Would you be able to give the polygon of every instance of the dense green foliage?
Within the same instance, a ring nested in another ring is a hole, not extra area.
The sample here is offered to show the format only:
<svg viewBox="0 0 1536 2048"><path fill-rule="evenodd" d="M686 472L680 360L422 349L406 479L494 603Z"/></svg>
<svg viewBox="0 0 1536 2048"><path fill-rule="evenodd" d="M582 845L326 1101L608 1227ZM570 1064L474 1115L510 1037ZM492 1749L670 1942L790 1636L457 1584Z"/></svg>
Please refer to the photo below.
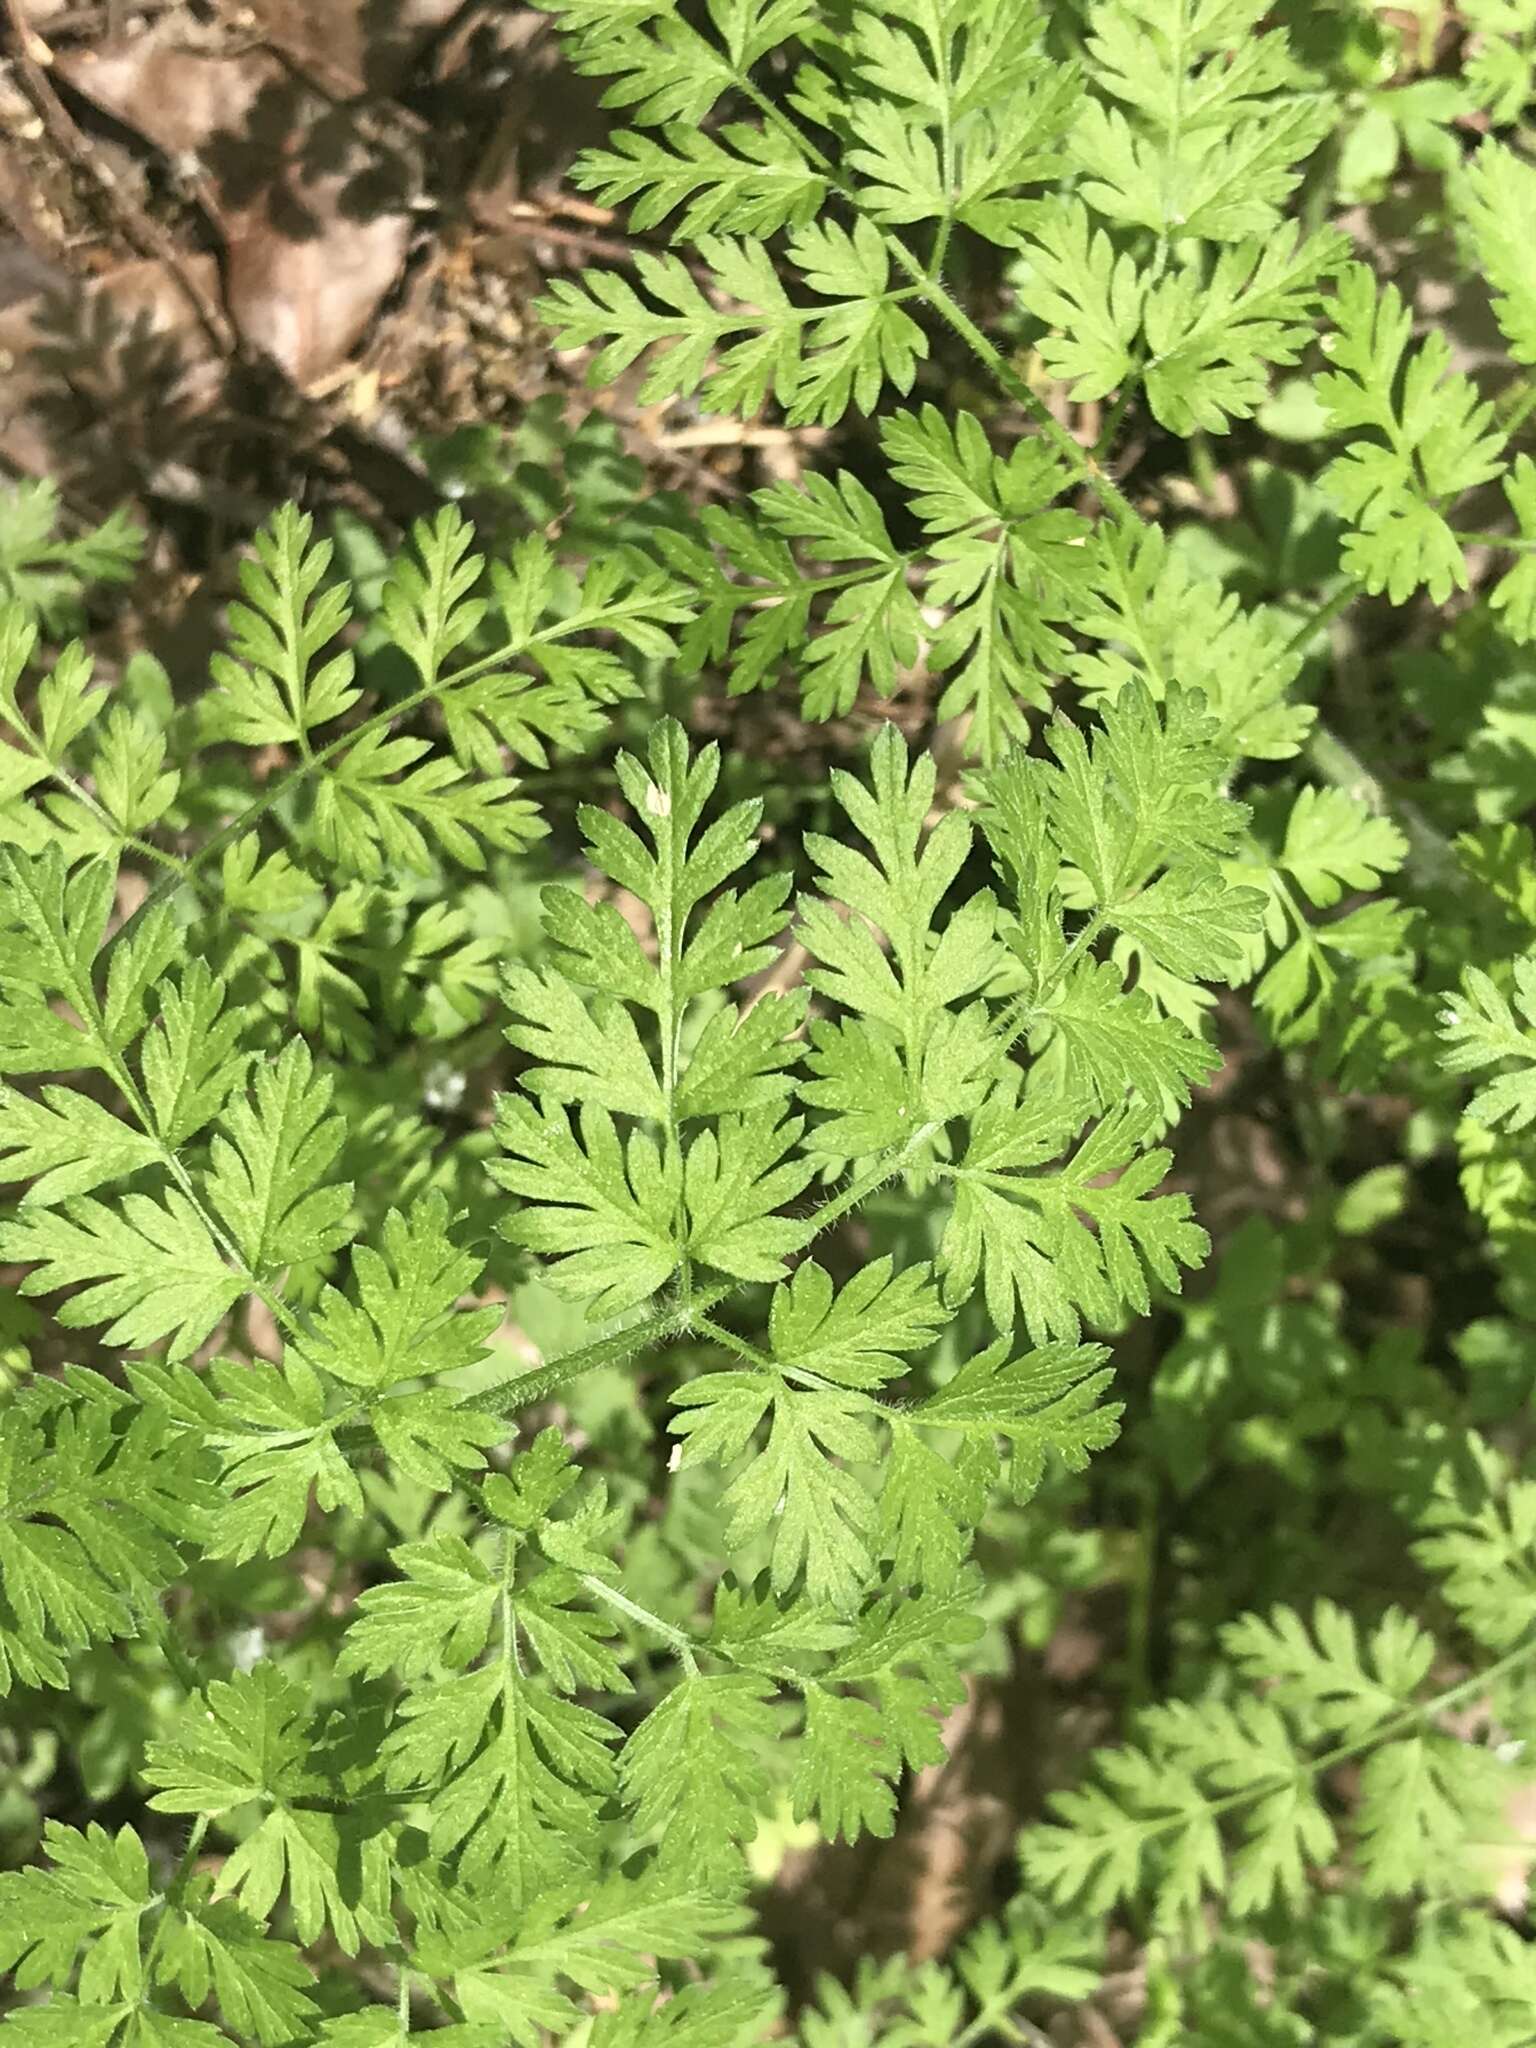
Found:
<svg viewBox="0 0 1536 2048"><path fill-rule="evenodd" d="M703 512L645 501L602 426L465 439L432 457L451 497L467 468L501 522L477 538L450 501L393 559L288 507L257 536L205 687L139 652L99 677L75 630L135 559L124 523L66 538L44 490L0 508L0 1338L8 1391L0 1417L0 1960L16 1985L2 2028L35 2044L322 2043L727 2048L797 2031L806 2048L969 2048L1071 2011L1135 1956L1141 2040L1512 2048L1536 2039L1519 1814L1535 1720L1536 863L1530 649L1536 642L1536 202L1536 6L1468 0L1455 64L1433 70L1355 1L1269 11L1253 0L547 0L573 60L626 121L574 174L639 235L633 268L557 282L543 308L557 342L644 400L828 429L821 467ZM1060 1758L1004 1905L943 1962L874 1961L792 2013L752 1909L785 1828L883 1837L972 1674L1026 1653L1086 1588L1126 1610L1106 1685L1126 1724L1089 1758ZM1407 188L1466 296L1485 284L1499 340L1472 372L1348 213ZM1259 1201L1254 1170L1211 1253L1208 1085L1227 1063L1256 1081L1295 1200ZM771 689L795 722L789 754L732 742Z"/></svg>

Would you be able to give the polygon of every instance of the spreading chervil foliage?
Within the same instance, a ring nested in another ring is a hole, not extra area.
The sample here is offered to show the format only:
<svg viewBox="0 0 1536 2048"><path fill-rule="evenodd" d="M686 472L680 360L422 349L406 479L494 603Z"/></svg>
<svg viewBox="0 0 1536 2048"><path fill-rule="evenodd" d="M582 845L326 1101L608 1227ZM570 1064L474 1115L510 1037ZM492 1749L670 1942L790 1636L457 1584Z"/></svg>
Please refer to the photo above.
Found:
<svg viewBox="0 0 1536 2048"><path fill-rule="evenodd" d="M554 278L539 304L551 347L658 419L706 419L777 458L704 507L581 522L521 476L520 516L482 534L449 502L355 580L322 517L282 507L244 549L206 675L72 638L140 551L125 518L80 531L40 485L0 500L0 1833L0 2046L691 2048L956 2048L1063 2037L1444 2048L1535 2039L1526 1743L1536 1739L1536 1334L1536 744L1529 660L1536 637L1536 8L1491 0L1431 20L1413 63L1370 8L1180 0L543 0L566 55L613 116L570 180L627 221L632 262ZM1012 1712L985 1790L1022 1846L994 1857L940 1942L876 1938L815 1985L766 1941L787 1846L910 1844L935 1785L966 1784L991 1713ZM1404 165L1482 301L1476 347L1357 220ZM1068 1714L1069 1666L1100 1690Z"/></svg>

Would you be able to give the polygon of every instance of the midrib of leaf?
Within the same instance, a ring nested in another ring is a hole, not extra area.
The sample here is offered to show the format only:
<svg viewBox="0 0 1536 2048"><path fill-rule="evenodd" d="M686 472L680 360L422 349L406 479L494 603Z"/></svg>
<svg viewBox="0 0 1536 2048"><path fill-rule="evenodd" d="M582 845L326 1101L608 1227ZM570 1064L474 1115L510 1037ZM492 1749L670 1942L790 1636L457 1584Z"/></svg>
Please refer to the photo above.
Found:
<svg viewBox="0 0 1536 2048"><path fill-rule="evenodd" d="M924 25L933 48L941 92L941 179L944 191L944 213L936 228L934 246L928 273L935 281L941 278L952 235L955 205L956 165L953 114L953 84L950 42L937 0L929 0L924 9Z"/></svg>
<svg viewBox="0 0 1536 2048"><path fill-rule="evenodd" d="M1164 165L1165 187L1160 211L1165 222L1168 218L1170 194L1168 187L1176 171L1182 142L1184 121L1185 52L1188 41L1188 16L1189 0L1176 0L1175 27L1170 39L1173 62L1173 117L1167 127L1167 144ZM1166 225L1158 230L1158 244L1152 275L1154 281L1166 267L1172 239Z"/></svg>
<svg viewBox="0 0 1536 2048"><path fill-rule="evenodd" d="M521 1703L517 1692L523 1676L519 1652L512 1591L518 1546L516 1532L503 1530L499 1600L502 1739L508 1743L513 1764L512 1803L518 1817L518 1826L508 1830L509 1856L513 1863L515 1896L527 1897L526 1846L532 1830L523 1824L529 1819L523 1774Z"/></svg>
<svg viewBox="0 0 1536 2048"><path fill-rule="evenodd" d="M281 679L288 698L302 759L307 763L311 759L312 747L308 732L306 692L309 673L301 652L306 600L300 590L299 571L303 562L303 550L299 543L297 519L283 523L283 575L277 586L284 608L283 652L287 658Z"/></svg>
<svg viewBox="0 0 1536 2048"><path fill-rule="evenodd" d="M657 816L658 899L656 914L661 1012L659 1019L662 1066L661 1081L665 1120L663 1137L668 1167L675 1175L676 1192L670 1226L681 1251L678 1269L678 1294L685 1310L692 1294L692 1271L687 1239L680 1128L676 1108L683 1003L678 999L676 981L687 915L679 906L678 893L680 863L686 860L685 836L680 830L678 803L681 790L668 800L652 782L647 788L647 808L654 793L658 803L668 802L666 813ZM685 786L688 772L685 765L682 778Z"/></svg>

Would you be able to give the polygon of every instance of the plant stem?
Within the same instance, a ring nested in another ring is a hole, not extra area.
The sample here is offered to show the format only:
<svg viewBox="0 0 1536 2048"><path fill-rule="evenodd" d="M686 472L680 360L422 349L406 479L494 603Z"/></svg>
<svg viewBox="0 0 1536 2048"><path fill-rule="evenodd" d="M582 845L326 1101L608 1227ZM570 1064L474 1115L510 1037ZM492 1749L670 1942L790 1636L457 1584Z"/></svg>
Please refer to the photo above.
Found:
<svg viewBox="0 0 1536 2048"><path fill-rule="evenodd" d="M1468 547L1477 546L1497 548L1525 553L1536 553L1536 538L1484 532L1469 532L1453 529L1452 536L1459 546Z"/></svg>
<svg viewBox="0 0 1536 2048"><path fill-rule="evenodd" d="M689 1675L696 1676L698 1669L693 1642L686 1632L661 1618L594 1574L582 1573L580 1579L592 1596L619 1611L638 1625L655 1633L676 1651Z"/></svg>
<svg viewBox="0 0 1536 2048"><path fill-rule="evenodd" d="M168 1922L166 1907L178 1902L210 1824L208 1816L198 1815L194 1821L182 1854L164 1890L159 1896L160 1910L143 1964L143 1976L146 1989L152 1984L154 1966Z"/></svg>
<svg viewBox="0 0 1536 2048"><path fill-rule="evenodd" d="M1388 1742L1496 1684L1536 1656L1536 1635L1489 1667L1474 1674L1429 1699L1402 1709L1367 1733L1340 1744L1289 1772L1277 1771L1231 1793L1204 1802L1206 1814L1214 1819L1285 1783L1294 1783L1299 1777L1316 1778L1378 1744ZM1185 1823L1188 1814L1180 1810L1144 1824L1143 1839L1151 1839Z"/></svg>
<svg viewBox="0 0 1536 2048"><path fill-rule="evenodd" d="M1503 431L1511 437L1521 428L1536 406L1536 375L1527 380L1527 387L1512 409L1507 419L1502 423Z"/></svg>
<svg viewBox="0 0 1536 2048"><path fill-rule="evenodd" d="M707 1288L695 1296L689 1307L673 1306L647 1319L557 1356L544 1364L494 1382L474 1395L476 1401L508 1403L520 1408L532 1405L586 1372L622 1363L642 1351L673 1336L686 1334L706 1312L735 1290L732 1284Z"/></svg>

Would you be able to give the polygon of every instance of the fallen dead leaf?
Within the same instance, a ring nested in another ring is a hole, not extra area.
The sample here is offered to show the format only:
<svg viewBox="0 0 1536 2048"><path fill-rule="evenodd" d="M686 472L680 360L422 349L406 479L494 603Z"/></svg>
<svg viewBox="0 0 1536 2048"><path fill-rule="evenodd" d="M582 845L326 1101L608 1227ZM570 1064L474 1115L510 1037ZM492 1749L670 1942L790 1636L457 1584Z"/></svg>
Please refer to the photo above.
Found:
<svg viewBox="0 0 1536 2048"><path fill-rule="evenodd" d="M248 0L249 9L263 35L301 70L313 72L334 89L338 85L352 93L389 93L403 82L430 37L459 11L460 0L333 0Z"/></svg>
<svg viewBox="0 0 1536 2048"><path fill-rule="evenodd" d="M224 297L230 318L245 343L274 359L301 390L328 376L353 350L401 270L411 225L403 200L411 168L400 150L378 153L346 110L329 104L296 83L279 60L259 49L217 56L179 46L168 28L139 35L131 43L59 58L57 69L76 89L170 156L191 183L225 244Z"/></svg>

